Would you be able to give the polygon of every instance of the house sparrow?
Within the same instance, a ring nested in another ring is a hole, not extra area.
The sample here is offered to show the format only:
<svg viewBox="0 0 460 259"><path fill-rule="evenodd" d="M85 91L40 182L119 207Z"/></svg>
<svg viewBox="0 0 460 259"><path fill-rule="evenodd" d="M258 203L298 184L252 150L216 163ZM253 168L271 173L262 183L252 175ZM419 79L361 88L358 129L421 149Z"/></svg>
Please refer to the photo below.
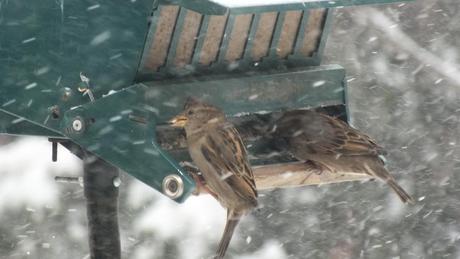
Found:
<svg viewBox="0 0 460 259"><path fill-rule="evenodd" d="M294 110L283 113L281 117L275 121L271 135L274 139L281 139L279 143L289 150L292 155L299 160L304 161L314 171L319 174L324 170L339 174L354 173L364 173L384 181L394 190L404 204L415 200L400 186L384 167L384 162L381 157L385 153L383 149L374 142L371 138L340 120L311 110Z"/></svg>
<svg viewBox="0 0 460 259"><path fill-rule="evenodd" d="M209 191L220 203L223 207L227 208L227 220L223 236L219 244L215 259L223 258L236 227L241 217L253 208L257 206L257 193L253 173L247 157L247 152L239 134L233 124L227 121L223 112L219 109L213 106L199 101L195 99L189 98L182 113L173 118L170 122L173 126L185 128L187 142L190 155L193 161L200 170L206 183L206 187Z"/></svg>

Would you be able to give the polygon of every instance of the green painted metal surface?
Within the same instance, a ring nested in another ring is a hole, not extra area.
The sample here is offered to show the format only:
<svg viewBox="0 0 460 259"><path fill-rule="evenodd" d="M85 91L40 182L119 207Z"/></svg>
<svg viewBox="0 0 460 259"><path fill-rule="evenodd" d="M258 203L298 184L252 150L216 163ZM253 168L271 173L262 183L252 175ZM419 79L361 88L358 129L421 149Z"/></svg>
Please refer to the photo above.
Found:
<svg viewBox="0 0 460 259"><path fill-rule="evenodd" d="M66 88L75 90L80 83L80 72L84 72L89 78L96 94L105 93L112 89L120 89L131 84L135 76L147 29L146 18L150 12L152 2L148 0L128 1L99 1L96 5L86 1L45 0L37 1L15 0L17 1L3 1L0 10L0 108L16 115L58 131L58 122L49 118L50 108L57 105L62 110L87 102L88 98L75 93L71 96L65 96Z"/></svg>
<svg viewBox="0 0 460 259"><path fill-rule="evenodd" d="M38 136L58 138L64 138L64 136L48 129L42 126L26 120L23 118L12 115L4 112L0 112L0 134L19 135L25 135Z"/></svg>
<svg viewBox="0 0 460 259"><path fill-rule="evenodd" d="M72 114L84 107L99 107L92 114L104 113L107 120L118 121L120 117L138 112L140 117L145 118L152 116L158 124L165 124L168 120L181 111L187 97L194 96L221 107L230 116L235 116L247 113L274 111L287 108L315 107L341 104L345 104L345 89L344 85L345 71L340 65L327 65L302 69L294 71L274 73L261 73L253 75L244 75L229 77L223 75L203 78L185 79L146 82L133 85L105 97L99 98L94 102L87 102L64 113L66 117L67 123ZM26 129L45 125L5 113L0 113L0 129L7 129L3 131L12 134L21 134L22 126L14 126L22 122ZM62 118L60 122L57 131L63 133L50 136L60 136L65 135L71 138L78 136L62 130ZM94 117L84 115L88 120ZM51 131L43 131L43 133L54 133ZM112 99L117 101L107 102ZM152 115L144 115L148 112ZM95 120L98 124L100 120Z"/></svg>
<svg viewBox="0 0 460 259"><path fill-rule="evenodd" d="M230 77L224 76L207 77L200 79L196 78L192 80L188 79L146 82L139 84L146 87L146 102L154 105L159 123L163 123L176 114L181 111L187 97L195 96L205 101L221 107L227 115L232 116L242 115L247 113L276 111L285 108L314 107L341 104L345 104L345 93L343 81L345 77L345 70L339 65L328 65L294 70L287 72L260 73L253 75L243 75Z"/></svg>
<svg viewBox="0 0 460 259"><path fill-rule="evenodd" d="M283 11L296 10L319 8L328 8L348 6L371 4L383 4L407 1L409 0L333 0L335 1L327 0L309 0L287 1L276 1L248 0L244 1L214 0L165 0L162 2L178 4L189 9L205 14L221 15L229 12L235 14L261 12Z"/></svg>
<svg viewBox="0 0 460 259"><path fill-rule="evenodd" d="M327 35L330 19L326 20L318 48L311 58L306 59L299 56L296 48L301 42L296 40L292 55L281 61L276 57L273 43L279 39L281 25L279 23L271 44L270 55L255 63L250 59L248 50L252 45L250 39L247 43L243 58L239 60L237 68L229 69L229 64L223 61L223 51L213 64L206 68L195 67L199 77L188 77L189 73L169 67L175 56L174 50L167 54L166 63L152 78L162 80L146 81L139 66L153 36L147 35L150 16L151 28L155 28L157 20L156 12L151 16L151 11L163 4L179 4L186 8L208 14L230 13L224 33L230 35L234 18L241 13L255 13L250 24L254 29L260 13L268 11L280 11L278 19L283 19L283 11L292 10L358 4L395 2L391 0L377 0L309 1L301 4L255 5L234 8L202 0L191 0L157 1L153 0L119 1L102 0L97 2L53 0L33 1L18 0L0 2L0 133L18 135L33 135L69 139L159 191L165 176L172 174L179 175L184 183L184 194L175 200L180 202L185 200L194 189L194 182L168 153L162 151L156 140L155 131L156 125L162 124L181 111L185 98L195 96L221 107L230 116L239 116L249 113L274 111L284 109L346 104L345 71L339 65L319 66ZM188 10L182 8L177 19L171 45L176 47ZM92 102L77 90L83 84L80 75L81 71L88 78L96 100ZM196 63L204 41L199 38L196 44L197 50L192 60ZM76 131L72 123L77 119L83 123L84 130ZM305 26L309 12L304 11L301 26ZM220 45L221 50L227 48L228 40L227 36ZM205 16L200 25L206 25L210 17ZM246 73L249 67L257 67L251 74ZM254 37L255 33L253 29L248 36ZM206 32L203 26L198 31Z"/></svg>
<svg viewBox="0 0 460 259"><path fill-rule="evenodd" d="M78 89L82 84L80 76L81 71L90 79L91 90L98 99L111 90L119 90L133 83L145 41L148 26L146 18L151 14L152 0L124 1L100 1L94 4L83 1L46 0L42 1L18 1L1 2L0 16L0 133L17 135L35 135L61 138L66 137L93 151L95 145L101 145L101 150L94 150L95 154L155 188L161 191L161 181L166 173L175 173L180 174L185 185L184 194L176 200L183 201L194 188L193 180L183 172L177 164L159 149L154 140L154 126L148 133L144 126L128 124L123 118L117 125L116 135L109 135L109 139L89 134L87 141L83 141L71 132L62 130L61 125L65 123L64 114L70 111L80 111L81 105L89 102L88 96L82 96ZM125 133L132 139L144 138L144 144L134 145L121 136ZM131 146L130 156L123 156L115 152L126 148L127 144ZM115 107L103 106L98 108L107 112L118 111ZM99 120L95 125L101 125L105 113L93 115ZM156 149L161 156L153 159ZM114 139L120 140L120 143L110 143ZM148 154L142 152L150 149L154 151ZM102 103L107 100L102 98Z"/></svg>
<svg viewBox="0 0 460 259"><path fill-rule="evenodd" d="M194 181L171 157L158 146L155 133L156 117L147 106L144 101L143 87L131 87L117 93L71 110L65 113L61 128L67 137L94 154L108 161L122 170L134 176L143 182L161 192L163 179L170 174L178 175L184 184L184 193L174 200L182 203L191 193L195 187ZM73 127L73 122L77 119L82 122L82 130L77 132Z"/></svg>

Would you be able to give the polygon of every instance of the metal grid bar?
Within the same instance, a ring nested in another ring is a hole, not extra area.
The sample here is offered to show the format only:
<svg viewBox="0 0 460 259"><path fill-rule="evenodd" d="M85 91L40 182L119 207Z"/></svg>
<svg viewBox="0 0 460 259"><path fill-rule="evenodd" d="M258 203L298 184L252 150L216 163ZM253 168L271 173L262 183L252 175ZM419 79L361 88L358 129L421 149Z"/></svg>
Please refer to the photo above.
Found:
<svg viewBox="0 0 460 259"><path fill-rule="evenodd" d="M294 50L294 55L300 54L300 49L304 42L305 38L305 28L308 22L309 16L309 10L304 10L302 16L300 23L300 26L298 30L298 34L297 39L295 43Z"/></svg>
<svg viewBox="0 0 460 259"><path fill-rule="evenodd" d="M276 58L277 53L277 49L281 33L286 14L285 12L279 12L277 16L274 33L273 33L270 45L270 49L269 56L275 58Z"/></svg>
<svg viewBox="0 0 460 259"><path fill-rule="evenodd" d="M216 61L221 47L226 25L228 21L229 16L210 16L207 26L207 32L202 46L201 47L200 53L198 53L199 57L199 64L203 66L208 66L212 63Z"/></svg>
<svg viewBox="0 0 460 259"><path fill-rule="evenodd" d="M293 48L298 34L298 30L302 15L301 11L287 11L285 17L280 35L278 44L277 49L277 56L280 58L285 58L293 53Z"/></svg>
<svg viewBox="0 0 460 259"><path fill-rule="evenodd" d="M257 29L255 33L254 38L251 43L251 57L253 61L260 61L264 57L265 57L269 54L270 46L275 28L276 22L278 18L278 13L272 12L270 13L265 13L260 15L256 25Z"/></svg>
<svg viewBox="0 0 460 259"><path fill-rule="evenodd" d="M251 24L250 30L248 36L246 45L243 56L244 59L249 59L251 58L251 54L253 47L254 44L253 44L257 31L257 29L259 25L261 15L259 14L254 14L253 17Z"/></svg>
<svg viewBox="0 0 460 259"><path fill-rule="evenodd" d="M192 58L192 64L196 66L199 65L200 57L202 52L208 29L210 18L212 16L207 15L203 15L201 20L200 27L198 34L197 39Z"/></svg>
<svg viewBox="0 0 460 259"><path fill-rule="evenodd" d="M178 45L179 40L183 31L185 18L188 11L184 8L180 8L179 13L179 14L176 19L176 21L173 32L172 39L169 46L167 53L167 57L165 66L170 66L174 65L174 62Z"/></svg>
<svg viewBox="0 0 460 259"><path fill-rule="evenodd" d="M151 44L147 52L143 68L144 69L150 72L158 71L158 68L165 64L169 47L171 42L171 38L174 31L177 20L177 15L179 10L179 6L161 6L154 14L152 21L152 25L151 29L149 33L148 40L150 40Z"/></svg>
<svg viewBox="0 0 460 259"><path fill-rule="evenodd" d="M235 62L243 57L247 42L250 29L251 29L251 24L253 20L253 14L244 14L236 16L226 51L225 60L228 62Z"/></svg>
<svg viewBox="0 0 460 259"><path fill-rule="evenodd" d="M320 33L319 37L320 37L317 51L314 54L315 57L319 57L323 54L327 39L327 34L328 36L331 27L333 14L333 9L323 9L325 10L323 23L321 35Z"/></svg>
<svg viewBox="0 0 460 259"><path fill-rule="evenodd" d="M320 39L323 34L324 22L326 18L327 14L326 9L316 9L314 10L310 10L309 18L308 19L308 23L305 27L304 37L303 44L299 49L299 51L303 56L307 57L311 57L317 51L320 44Z"/></svg>
<svg viewBox="0 0 460 259"><path fill-rule="evenodd" d="M194 50L196 45L197 39L197 35L200 29L201 22L203 17L202 15L196 12L188 10L186 14L182 28L182 32L179 39L176 51L176 55L174 61L174 65L178 67L182 67L186 65L191 63L192 58Z"/></svg>
<svg viewBox="0 0 460 259"><path fill-rule="evenodd" d="M222 38L221 44L219 48L218 54L217 63L223 63L225 60L225 58L229 43L232 30L235 23L235 15L231 14L228 17L224 32Z"/></svg>

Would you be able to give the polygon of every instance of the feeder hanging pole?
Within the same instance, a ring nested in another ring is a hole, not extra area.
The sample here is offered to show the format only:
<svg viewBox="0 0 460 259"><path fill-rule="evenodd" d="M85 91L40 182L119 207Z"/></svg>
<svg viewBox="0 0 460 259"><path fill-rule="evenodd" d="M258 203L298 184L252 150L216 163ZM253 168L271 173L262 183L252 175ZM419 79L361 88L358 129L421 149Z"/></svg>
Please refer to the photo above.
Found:
<svg viewBox="0 0 460 259"><path fill-rule="evenodd" d="M121 259L120 237L118 222L118 194L119 170L115 167L109 164L103 160L91 154L85 152L83 159L84 163L84 192L87 202L87 213L89 233L89 246L92 259Z"/></svg>

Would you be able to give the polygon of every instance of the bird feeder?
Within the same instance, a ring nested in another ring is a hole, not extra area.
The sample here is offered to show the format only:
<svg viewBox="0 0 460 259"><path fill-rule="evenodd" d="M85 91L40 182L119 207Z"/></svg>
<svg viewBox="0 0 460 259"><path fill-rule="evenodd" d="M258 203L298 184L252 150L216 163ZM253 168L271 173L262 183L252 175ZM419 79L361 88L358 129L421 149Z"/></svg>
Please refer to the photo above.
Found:
<svg viewBox="0 0 460 259"><path fill-rule="evenodd" d="M340 65L320 65L331 21L331 8L352 5L397 2L392 0L339 0L267 1L255 0L237 1L215 0L173 0L101 1L92 5L85 1L35 1L17 0L4 3L0 10L0 134L46 136L55 142L70 141L177 201L182 203L193 191L196 183L178 163L186 158L184 135L165 126L166 121L181 111L187 97L194 96L218 106L241 127L245 117L255 113L268 113L286 109L310 107L323 107L334 114L346 117L347 104L345 71ZM302 171L301 165L253 158L258 188L269 188L274 182L271 177L285 171ZM309 184L360 179L365 176L340 178L324 175L303 182ZM299 181L283 178L278 182L279 186L297 185ZM257 148L248 148L253 157L257 157Z"/></svg>

